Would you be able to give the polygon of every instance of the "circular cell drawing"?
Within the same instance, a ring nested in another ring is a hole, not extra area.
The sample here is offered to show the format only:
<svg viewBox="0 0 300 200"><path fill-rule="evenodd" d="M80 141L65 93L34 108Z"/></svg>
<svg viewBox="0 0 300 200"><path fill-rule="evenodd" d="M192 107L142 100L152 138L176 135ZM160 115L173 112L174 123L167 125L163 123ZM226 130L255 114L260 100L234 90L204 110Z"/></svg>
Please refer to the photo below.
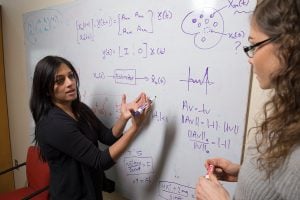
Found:
<svg viewBox="0 0 300 200"><path fill-rule="evenodd" d="M213 8L203 8L196 11L193 11L187 14L184 18L181 25L181 28L184 33L195 36L194 37L194 43L197 48L202 49L209 49L215 47L220 41L221 40L224 33L224 23L222 15L215 9Z"/></svg>

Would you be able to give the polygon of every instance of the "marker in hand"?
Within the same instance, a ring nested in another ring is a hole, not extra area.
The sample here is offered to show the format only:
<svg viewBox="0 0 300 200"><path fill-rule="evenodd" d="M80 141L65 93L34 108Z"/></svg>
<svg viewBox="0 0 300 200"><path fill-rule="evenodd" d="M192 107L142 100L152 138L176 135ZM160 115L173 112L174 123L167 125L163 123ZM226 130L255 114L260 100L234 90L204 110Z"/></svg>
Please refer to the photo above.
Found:
<svg viewBox="0 0 300 200"><path fill-rule="evenodd" d="M145 103L145 104L141 106L137 109L138 110L132 113L134 116L138 116L142 114L147 107L148 109L148 103ZM150 103L151 104L152 104L154 99L149 99ZM156 99L156 96L155 97Z"/></svg>
<svg viewBox="0 0 300 200"><path fill-rule="evenodd" d="M212 165L210 164L207 170L207 174L205 176L206 179L209 179L209 173L212 173L214 170L214 165Z"/></svg>

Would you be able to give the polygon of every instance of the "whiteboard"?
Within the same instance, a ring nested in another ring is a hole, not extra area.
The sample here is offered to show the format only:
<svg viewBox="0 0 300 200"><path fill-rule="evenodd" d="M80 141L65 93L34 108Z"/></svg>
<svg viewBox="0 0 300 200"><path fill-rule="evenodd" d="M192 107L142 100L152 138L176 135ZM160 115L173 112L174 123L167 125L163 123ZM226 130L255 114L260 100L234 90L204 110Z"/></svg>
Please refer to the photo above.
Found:
<svg viewBox="0 0 300 200"><path fill-rule="evenodd" d="M47 55L59 55L71 61L79 73L81 98L93 109L96 114L108 127L112 126L119 114L121 95L125 92L128 101L133 100L142 90L152 97L156 97L149 122L113 168L108 171L108 176L117 182L116 189L127 199L195 199L194 190L199 176L205 175L204 162L207 158L221 156L236 162L241 161L246 119L250 78L251 71L241 46L247 44L249 16L254 7L254 1L226 0L190 0L186 1L174 0L147 1L143 0L104 1L100 0L78 0L67 4L26 13L23 15L28 71L28 80L31 84L34 68L38 60ZM232 195L235 188L234 183L223 183Z"/></svg>

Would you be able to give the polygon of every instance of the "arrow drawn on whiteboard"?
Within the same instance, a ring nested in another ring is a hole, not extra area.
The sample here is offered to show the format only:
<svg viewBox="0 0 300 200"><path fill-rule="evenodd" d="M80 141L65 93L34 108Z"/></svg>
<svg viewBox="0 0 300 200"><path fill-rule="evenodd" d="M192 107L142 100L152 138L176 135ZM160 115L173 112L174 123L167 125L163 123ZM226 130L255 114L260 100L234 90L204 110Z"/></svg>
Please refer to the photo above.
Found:
<svg viewBox="0 0 300 200"><path fill-rule="evenodd" d="M140 80L144 79L145 81L149 81L149 78L145 76L144 78L137 78L135 79L140 79Z"/></svg>

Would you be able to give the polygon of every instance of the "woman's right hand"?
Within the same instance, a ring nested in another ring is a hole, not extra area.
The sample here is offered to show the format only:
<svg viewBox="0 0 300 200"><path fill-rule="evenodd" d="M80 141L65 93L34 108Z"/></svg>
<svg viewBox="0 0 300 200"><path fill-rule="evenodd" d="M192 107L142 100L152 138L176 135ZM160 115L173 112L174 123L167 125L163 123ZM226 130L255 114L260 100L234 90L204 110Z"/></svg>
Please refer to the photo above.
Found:
<svg viewBox="0 0 300 200"><path fill-rule="evenodd" d="M117 160L130 144L133 140L141 127L144 121L150 116L152 104L148 97L147 97L145 93L141 93L133 102L127 104L126 101L126 96L123 96L122 100L121 111L121 120L117 120L119 121L114 125L113 130L114 135L117 137L119 132L123 131L127 121L131 116L131 119L132 125L126 130L122 137L119 138L114 144L109 147L109 151L112 158L115 162ZM139 115L134 115L135 109L142 105L147 105L144 111ZM127 120L123 120L123 118L125 119Z"/></svg>
<svg viewBox="0 0 300 200"><path fill-rule="evenodd" d="M214 173L218 179L219 180L231 182L235 182L237 181L238 175L240 169L240 165L238 164L233 163L230 161L223 158L213 158L206 160L205 165L205 166L207 170L210 164L214 166Z"/></svg>
<svg viewBox="0 0 300 200"><path fill-rule="evenodd" d="M133 112L139 108L141 106L146 103L147 99L147 97L145 93L143 92L141 93L140 93L138 97L137 97L131 102L127 103L126 100L126 95L124 94L122 95L121 110L121 114L120 118L123 118L127 120L131 118L132 116L132 112Z"/></svg>
<svg viewBox="0 0 300 200"><path fill-rule="evenodd" d="M138 115L134 115L134 110L131 110L132 115L131 122L132 120L132 125L138 127L136 128L140 128L141 124L145 121L147 120L150 115L151 112L152 104L151 100L150 100L147 96L144 104L147 105L142 113Z"/></svg>

